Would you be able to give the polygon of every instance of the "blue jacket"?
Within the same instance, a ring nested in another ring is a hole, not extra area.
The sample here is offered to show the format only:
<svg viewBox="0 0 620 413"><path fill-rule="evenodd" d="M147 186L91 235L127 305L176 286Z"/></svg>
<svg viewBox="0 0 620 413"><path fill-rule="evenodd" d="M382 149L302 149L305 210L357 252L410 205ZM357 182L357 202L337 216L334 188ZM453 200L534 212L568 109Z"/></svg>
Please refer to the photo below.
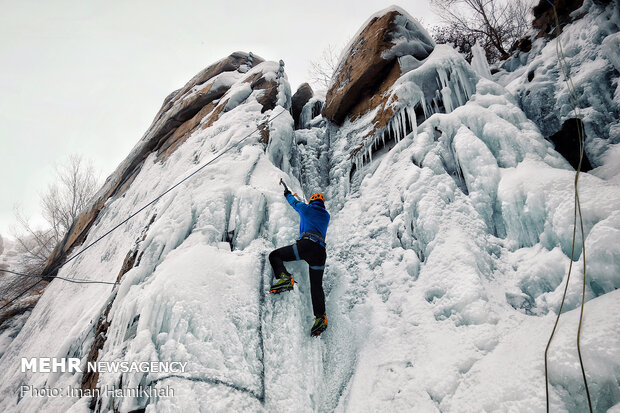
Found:
<svg viewBox="0 0 620 413"><path fill-rule="evenodd" d="M289 204L300 214L300 235L307 231L316 233L320 235L325 239L330 216L322 202L313 202L309 204L296 200L293 195L289 193L285 196Z"/></svg>

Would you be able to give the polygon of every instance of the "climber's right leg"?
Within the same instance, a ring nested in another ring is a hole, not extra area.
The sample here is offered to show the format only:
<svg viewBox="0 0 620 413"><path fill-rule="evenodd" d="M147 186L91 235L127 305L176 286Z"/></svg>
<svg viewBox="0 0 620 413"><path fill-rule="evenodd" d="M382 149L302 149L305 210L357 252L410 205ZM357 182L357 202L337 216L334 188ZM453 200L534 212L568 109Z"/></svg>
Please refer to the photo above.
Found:
<svg viewBox="0 0 620 413"><path fill-rule="evenodd" d="M276 281L270 288L270 293L278 293L291 290L293 289L294 281L293 276L285 269L284 262L300 260L295 252L295 244L292 245L286 246L272 251L269 255L269 260L273 270Z"/></svg>

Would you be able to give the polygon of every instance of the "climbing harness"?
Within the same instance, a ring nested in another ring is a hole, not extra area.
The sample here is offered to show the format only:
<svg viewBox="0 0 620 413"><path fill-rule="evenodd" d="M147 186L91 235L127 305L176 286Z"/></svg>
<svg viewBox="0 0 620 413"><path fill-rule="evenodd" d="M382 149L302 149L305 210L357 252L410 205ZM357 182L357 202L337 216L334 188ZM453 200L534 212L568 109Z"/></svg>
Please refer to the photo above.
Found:
<svg viewBox="0 0 620 413"><path fill-rule="evenodd" d="M270 119L258 125L254 130L237 142L227 148L193 172L172 186L148 203L130 215L124 220L62 263L55 266L46 273L52 274L76 258L134 217L177 187L194 176L206 167L214 162L230 150L238 146L255 133L260 131L260 128L272 122L286 111L284 108L280 113ZM53 276L53 277L42 275L22 273L0 269L0 272L11 273L19 276L28 277L40 278L38 281L14 297L1 307L0 310L5 308L41 283L45 279L56 278L66 281L78 283L107 284L114 285L119 282L109 282L79 279L68 279L63 277Z"/></svg>
<svg viewBox="0 0 620 413"><path fill-rule="evenodd" d="M556 318L555 323L547 344L544 357L545 371L546 397L546 412L550 412L549 399L548 354L548 352L558 325L566 297L574 260L575 254L577 219L578 214L581 233L583 265L583 278L581 304L579 322L577 334L577 348L581 370L586 392L589 409L591 413L593 412L592 404L581 352L580 341L581 332L585 303L586 281L587 274L586 269L586 260L585 237L582 212L580 202L578 188L578 181L581 170L584 151L584 138L583 125L580 121L577 128L579 144L579 162L576 170L574 182L574 214L571 255L565 288L563 294L561 304ZM558 56L558 62L565 76L565 80L567 87L575 118L579 119L577 100L578 100L570 73L570 69L565 61L565 57L561 43L560 25L555 4L557 0L552 1L546 0L552 6L558 34L556 38L556 52Z"/></svg>
<svg viewBox="0 0 620 413"><path fill-rule="evenodd" d="M299 240L306 239L310 240L320 245L325 248L326 247L326 243L324 238L319 234L311 231L305 231L305 232L301 234Z"/></svg>

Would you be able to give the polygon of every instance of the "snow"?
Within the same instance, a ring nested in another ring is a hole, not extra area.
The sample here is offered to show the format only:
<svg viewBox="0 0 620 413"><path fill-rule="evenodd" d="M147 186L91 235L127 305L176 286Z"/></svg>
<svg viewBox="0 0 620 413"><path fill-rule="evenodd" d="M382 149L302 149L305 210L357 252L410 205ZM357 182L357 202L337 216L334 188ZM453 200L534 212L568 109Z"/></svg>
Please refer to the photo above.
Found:
<svg viewBox="0 0 620 413"><path fill-rule="evenodd" d="M423 63L403 74L388 94L394 115L387 127L372 134L376 109L338 128L315 117L302 129L294 130L290 113L290 86L279 62L267 62L239 73L225 96L230 105L211 126L198 129L163 162L150 155L125 193L109 200L88 233L85 246L149 200L251 133L250 137L61 270L59 276L115 281L128 253L139 252L139 263L124 274L118 286L52 282L26 322L0 358L0 409L4 411L89 411L87 398L17 397L20 384L80 388L81 374L20 372L21 357L78 357L84 365L95 341L95 330L107 308L109 325L97 360L187 362L185 373L100 373L97 386L172 388L175 396L99 398L100 410L163 412L186 411L422 411L426 412L545 411L544 350L560 304L570 262L574 215L573 170L520 108L521 99L511 94L518 82L505 87L476 73L453 49L439 45ZM564 312L549 354L551 411L576 412L588 409L575 346L584 266L587 262L586 299L581 344L595 411L617 411L620 404L620 246L620 187L617 181L617 150L610 146L600 167L578 178L587 257L584 263L579 232ZM287 263L297 282L295 291L275 296L267 294L272 275L267 256L272 249L292 243L297 238L298 216L282 196L281 178L303 198L315 191L325 192L331 217L324 282L329 328L319 339L308 336L313 319L306 263ZM243 81L259 71L278 84L278 106L264 113L257 99L265 92L248 90ZM271 119L268 143L256 131L257 125Z"/></svg>
<svg viewBox="0 0 620 413"><path fill-rule="evenodd" d="M618 82L618 65L619 61L618 34L620 27L620 9L617 2L610 2L606 5L600 5L586 0L580 10L587 15L564 27L560 37L549 41L542 38L534 39L529 53L519 53L502 64L494 79L517 97L520 106L531 120L535 122L545 137L549 137L559 130L565 121L578 116L583 119L585 131L585 151L592 165L596 167L605 165L605 155L611 146L620 142L620 86ZM575 90L578 108L576 114L569 96L566 74L561 70L559 60L562 54Z"/></svg>
<svg viewBox="0 0 620 413"><path fill-rule="evenodd" d="M390 49L386 50L382 53L382 57L387 60L391 60L395 57L408 56L422 60L433 50L435 43L430 35L422 25L405 11L395 7L389 11L395 10L401 13L394 18L395 26L394 30L391 34L394 40L394 44Z"/></svg>
<svg viewBox="0 0 620 413"><path fill-rule="evenodd" d="M620 144L611 145L603 157L603 163L600 167L593 169L590 173L608 181L616 185L620 185Z"/></svg>

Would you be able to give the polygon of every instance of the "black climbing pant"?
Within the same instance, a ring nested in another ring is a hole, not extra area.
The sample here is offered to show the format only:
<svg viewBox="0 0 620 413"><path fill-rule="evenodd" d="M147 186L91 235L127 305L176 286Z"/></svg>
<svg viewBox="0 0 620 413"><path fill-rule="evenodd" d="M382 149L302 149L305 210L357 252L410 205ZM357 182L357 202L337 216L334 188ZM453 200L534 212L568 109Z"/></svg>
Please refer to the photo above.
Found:
<svg viewBox="0 0 620 413"><path fill-rule="evenodd" d="M309 274L314 315L318 317L325 314L325 301L322 281L326 256L326 252L324 247L313 241L306 239L301 239L294 244L277 249L273 251L269 254L269 259L274 272L277 276L282 273L289 274L282 262L305 260L309 265Z"/></svg>

